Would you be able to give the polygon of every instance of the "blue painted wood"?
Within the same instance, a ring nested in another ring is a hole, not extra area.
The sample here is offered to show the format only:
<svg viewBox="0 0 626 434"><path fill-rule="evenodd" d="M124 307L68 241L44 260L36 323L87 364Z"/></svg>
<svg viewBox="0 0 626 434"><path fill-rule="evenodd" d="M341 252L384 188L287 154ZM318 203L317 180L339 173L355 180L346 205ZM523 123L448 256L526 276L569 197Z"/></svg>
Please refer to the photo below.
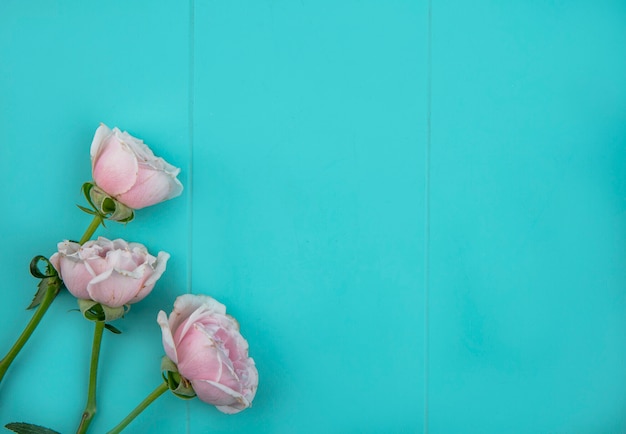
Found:
<svg viewBox="0 0 626 434"><path fill-rule="evenodd" d="M382 8L377 3L221 2L196 2L195 26L192 291L212 293L227 304L240 321L261 375L258 396L253 408L236 417L203 416L207 410L199 402L191 403L191 432L414 432L423 426L423 290L424 158L426 130L426 5L404 1Z"/></svg>
<svg viewBox="0 0 626 434"><path fill-rule="evenodd" d="M90 179L89 144L99 121L131 131L181 170L186 192L177 199L137 212L137 220L125 226L112 223L97 233L140 242L173 255L167 271L153 293L116 324L123 335L105 334L99 390L99 409L92 432L106 432L160 382L161 335L154 318L160 309L169 310L176 295L187 292L213 294L238 318L260 372L260 387L252 409L229 417L202 403L163 396L130 426L127 432L304 433L516 433L626 433L625 317L626 103L626 9L621 1L537 2L372 1L318 2L263 1L60 2L4 0L0 5L0 167L2 185L3 293L0 352L5 352L32 314L25 310L36 284L26 271L31 256L52 253L58 240L79 237L90 219L78 210L81 183ZM73 310L75 301L63 293L0 387L0 424L24 420L71 433L84 406L92 327Z"/></svg>
<svg viewBox="0 0 626 434"><path fill-rule="evenodd" d="M80 193L82 183L91 179L89 149L93 135L100 122L126 129L145 140L155 152L183 169L182 182L189 184L188 162L190 157L188 100L189 60L189 10L177 2L91 2L0 2L0 146L3 202L6 210L2 215L2 238L8 247L0 253L3 275L0 339L0 351L4 354L32 314L25 311L37 283L28 273L30 258L37 254L51 255L63 238L78 239L92 219L74 206L85 202ZM105 432L160 383L160 331L156 323L157 310L170 307L176 295L187 290L188 194L175 200L137 212L137 219L126 227L111 223L97 234L142 242L152 251L166 250L172 254L168 269L151 296L133 307L125 319L115 322L123 335L104 334L99 382L99 412L93 424L93 432ZM0 424L21 420L45 425L64 433L76 431L86 399L89 360L93 327L74 310L77 302L67 293L62 293L0 387ZM138 422L134 432L178 432L187 424L186 403L169 396L155 403Z"/></svg>
<svg viewBox="0 0 626 434"><path fill-rule="evenodd" d="M621 2L520 2L506 5L496 1L462 2L436 1L433 6L433 66L432 108L430 298L428 404L430 432L549 433L617 433L626 431L626 347L625 214L626 124L626 60L621 54L626 38L625 8Z"/></svg>

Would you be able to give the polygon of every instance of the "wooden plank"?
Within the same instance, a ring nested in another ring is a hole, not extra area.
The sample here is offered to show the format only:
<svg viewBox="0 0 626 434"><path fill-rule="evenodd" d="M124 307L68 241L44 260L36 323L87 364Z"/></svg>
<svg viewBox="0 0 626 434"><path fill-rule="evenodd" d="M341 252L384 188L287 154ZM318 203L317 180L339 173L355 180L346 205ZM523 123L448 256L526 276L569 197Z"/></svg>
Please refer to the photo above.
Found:
<svg viewBox="0 0 626 434"><path fill-rule="evenodd" d="M496 1L462 2L438 1L433 4L433 85L431 193L430 369L428 407L431 432L527 433L532 432L622 432L626 431L625 390L626 325L624 212L626 208L624 103L626 99L625 10L620 2L519 2L507 5Z"/></svg>
<svg viewBox="0 0 626 434"><path fill-rule="evenodd" d="M93 135L100 122L125 129L145 140L157 154L183 169L182 182L188 183L189 137L188 132L189 10L176 1L156 2L84 2L12 1L0 1L0 166L3 199L2 238L6 248L0 252L3 274L2 326L0 330L0 351L4 354L33 313L24 311L34 293L36 281L28 275L28 264L35 254L51 255L63 238L78 239L92 219L74 206L85 203L79 192L82 183L91 179L89 152ZM124 318L113 323L124 332L121 336L105 333L98 387L99 412L92 425L93 432L106 432L162 381L160 376L161 336L155 320L158 309L169 309L177 293L186 292L187 201L184 197L137 212L137 220L125 226L112 223L96 233L110 238L121 237L146 244L151 251L167 250L173 255L165 275L152 294ZM80 313L69 311L77 307L75 299L65 292L60 295L0 386L0 426L16 420L37 423L64 432L75 432L85 404L93 325L82 319ZM168 395L146 410L135 432L180 432L186 423L186 404Z"/></svg>
<svg viewBox="0 0 626 434"><path fill-rule="evenodd" d="M423 239L426 102L426 2L229 2L196 2L195 27L195 90L192 291L208 293L223 301L238 319L260 371L260 385L254 407L237 416L208 412L200 402L191 403L191 432L309 433L330 432L416 432L423 426Z"/></svg>

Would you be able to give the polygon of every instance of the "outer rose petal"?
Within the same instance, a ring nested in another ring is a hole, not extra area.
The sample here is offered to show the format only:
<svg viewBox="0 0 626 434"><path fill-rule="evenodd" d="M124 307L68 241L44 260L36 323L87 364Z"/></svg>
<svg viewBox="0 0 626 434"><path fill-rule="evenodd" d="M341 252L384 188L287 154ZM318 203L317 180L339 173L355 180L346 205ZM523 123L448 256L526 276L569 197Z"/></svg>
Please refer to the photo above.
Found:
<svg viewBox="0 0 626 434"><path fill-rule="evenodd" d="M249 407L249 404L241 394L217 382L205 380L191 380L192 385L199 399L210 404L215 405L219 408L224 406L229 408L235 405L242 407L238 410L232 412L235 413Z"/></svg>
<svg viewBox="0 0 626 434"><path fill-rule="evenodd" d="M164 311L160 311L157 318L157 321L161 328L162 334L162 338L164 349L168 358L170 358L174 363L178 364L178 359L176 350L172 334L167 317L167 315Z"/></svg>
<svg viewBox="0 0 626 434"><path fill-rule="evenodd" d="M112 135L112 130L102 123L97 129L93 138L90 150L90 155L92 160L98 156L104 141L108 136Z"/></svg>
<svg viewBox="0 0 626 434"><path fill-rule="evenodd" d="M100 150L98 157L93 160L93 175L95 183L103 190L110 195L115 196L122 194L130 190L137 180L138 169L138 163L131 149L125 144L117 140L116 136L110 136L105 141Z"/></svg>
<svg viewBox="0 0 626 434"><path fill-rule="evenodd" d="M156 170L149 166L144 164L140 164L136 181L132 188L117 197L119 201L134 209L140 209L172 198L180 195L183 189L182 185L176 177L179 170L172 174L162 171Z"/></svg>
<svg viewBox="0 0 626 434"><path fill-rule="evenodd" d="M83 263L75 261L66 257L61 257L60 262L59 260L60 266L59 274L65 285L72 295L78 298L89 298L89 294L86 289L89 283L93 278Z"/></svg>
<svg viewBox="0 0 626 434"><path fill-rule="evenodd" d="M258 375L258 371L255 364L254 360L251 358L248 359L246 374L246 381L245 385L244 396L251 402L256 394L259 379Z"/></svg>
<svg viewBox="0 0 626 434"><path fill-rule="evenodd" d="M57 252L52 255L49 260L50 262L57 272L58 273L60 274L60 254Z"/></svg>
<svg viewBox="0 0 626 434"><path fill-rule="evenodd" d="M154 268L152 273L144 285L154 285L161 276L165 270L167 263L171 256L166 252L160 251L155 261L150 265Z"/></svg>
<svg viewBox="0 0 626 434"><path fill-rule="evenodd" d="M140 290L142 284L143 286L143 278L139 279L122 274L115 270L109 270L108 272L101 274L92 280L87 287L87 292L90 294L88 298L111 307L119 307L128 303Z"/></svg>

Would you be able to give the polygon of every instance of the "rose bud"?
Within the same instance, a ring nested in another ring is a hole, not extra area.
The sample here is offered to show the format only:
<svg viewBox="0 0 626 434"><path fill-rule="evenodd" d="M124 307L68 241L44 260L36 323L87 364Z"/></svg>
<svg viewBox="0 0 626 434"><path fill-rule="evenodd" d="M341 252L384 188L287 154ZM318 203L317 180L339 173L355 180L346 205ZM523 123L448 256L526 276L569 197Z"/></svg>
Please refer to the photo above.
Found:
<svg viewBox="0 0 626 434"><path fill-rule="evenodd" d="M209 296L187 294L178 297L175 302L173 311L168 318L165 312L161 311L157 320L161 328L163 344L166 354L177 366L178 372L193 388L200 400L216 406L218 410L230 414L239 412L249 407L256 393L258 382L258 373L253 359L248 356L248 344L239 331L239 326L235 319L226 314L226 307Z"/></svg>
<svg viewBox="0 0 626 434"><path fill-rule="evenodd" d="M102 123L96 131L91 147L92 171L94 182L105 192L130 208L139 209L176 197L182 193L183 186L176 177L181 171L157 156L140 140L132 136L126 132L122 132L116 127L112 130Z"/></svg>
<svg viewBox="0 0 626 434"><path fill-rule="evenodd" d="M119 307L138 302L148 295L165 270L170 254L160 251L157 257L150 255L144 245L137 243L128 243L120 238L112 241L100 236L97 240L88 241L83 245L70 241L63 241L58 244L58 252L51 257L50 261L59 274L69 292L79 299L86 299L95 301L109 307Z"/></svg>

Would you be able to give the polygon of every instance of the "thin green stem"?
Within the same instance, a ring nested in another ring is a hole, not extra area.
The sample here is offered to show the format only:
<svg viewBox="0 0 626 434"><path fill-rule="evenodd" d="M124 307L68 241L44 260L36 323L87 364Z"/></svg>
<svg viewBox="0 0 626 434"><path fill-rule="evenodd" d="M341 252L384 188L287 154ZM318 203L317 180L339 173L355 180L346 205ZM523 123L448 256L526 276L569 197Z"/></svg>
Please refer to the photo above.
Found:
<svg viewBox="0 0 626 434"><path fill-rule="evenodd" d="M102 338L105 322L103 321L96 321L95 326L90 366L87 404L83 413L80 424L77 430L77 434L85 434L96 412L96 389L98 364Z"/></svg>
<svg viewBox="0 0 626 434"><path fill-rule="evenodd" d="M103 221L101 216L97 214L96 214L85 232L79 242L82 245L92 237L96 230Z"/></svg>
<svg viewBox="0 0 626 434"><path fill-rule="evenodd" d="M106 434L118 434L128 425L146 408L154 401L164 393L169 388L167 383L162 383L152 392L130 413L115 427Z"/></svg>
<svg viewBox="0 0 626 434"><path fill-rule="evenodd" d="M58 293L54 288L48 288L44 297L24 330L7 354L0 362L0 382L1 382L11 364L28 340L37 327ZM84 244L91 237L102 222L102 218L98 215L96 215L83 235L79 244Z"/></svg>
<svg viewBox="0 0 626 434"><path fill-rule="evenodd" d="M43 299L26 327L6 356L0 361L0 382L1 382L9 367L28 340L55 298L58 292L57 288L52 287L48 287Z"/></svg>

